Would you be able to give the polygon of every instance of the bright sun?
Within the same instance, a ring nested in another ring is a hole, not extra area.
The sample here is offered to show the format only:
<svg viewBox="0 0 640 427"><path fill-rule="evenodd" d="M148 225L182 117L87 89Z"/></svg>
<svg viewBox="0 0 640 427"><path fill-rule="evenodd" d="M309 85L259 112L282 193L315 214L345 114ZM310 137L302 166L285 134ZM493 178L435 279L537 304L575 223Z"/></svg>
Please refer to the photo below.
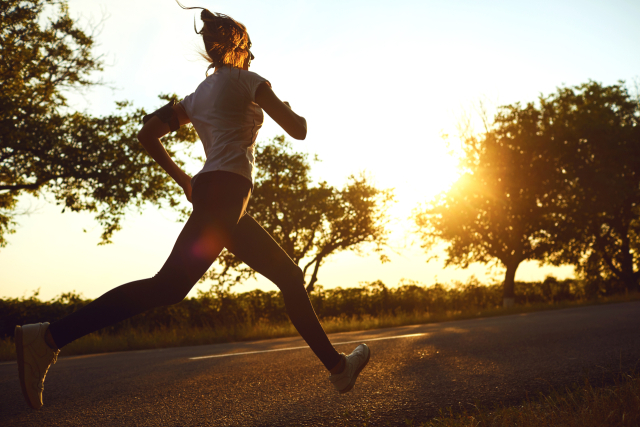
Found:
<svg viewBox="0 0 640 427"><path fill-rule="evenodd" d="M433 144L425 144L413 149L414 156L408 159L401 172L395 172L385 171L377 176L377 180L384 183L384 187L393 187L396 201L388 213L397 220L390 227L396 231L409 230L414 222L406 220L411 216L413 210L419 205L430 201L441 192L447 191L460 175L458 165L459 161L455 153L452 153L445 142L436 140Z"/></svg>

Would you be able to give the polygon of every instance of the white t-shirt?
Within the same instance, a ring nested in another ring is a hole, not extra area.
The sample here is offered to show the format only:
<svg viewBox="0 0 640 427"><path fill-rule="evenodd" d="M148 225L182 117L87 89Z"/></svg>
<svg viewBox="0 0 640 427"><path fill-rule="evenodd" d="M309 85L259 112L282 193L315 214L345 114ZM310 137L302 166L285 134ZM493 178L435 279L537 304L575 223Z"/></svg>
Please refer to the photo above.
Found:
<svg viewBox="0 0 640 427"><path fill-rule="evenodd" d="M201 171L193 178L192 183L198 174L219 170L241 174L253 183L255 164L254 148L258 132L263 123L263 112L259 105L255 103L255 94L259 85L267 80L255 73L227 66L219 67L200 84L193 93L184 98L181 102L204 146L206 157L206 161Z"/></svg>

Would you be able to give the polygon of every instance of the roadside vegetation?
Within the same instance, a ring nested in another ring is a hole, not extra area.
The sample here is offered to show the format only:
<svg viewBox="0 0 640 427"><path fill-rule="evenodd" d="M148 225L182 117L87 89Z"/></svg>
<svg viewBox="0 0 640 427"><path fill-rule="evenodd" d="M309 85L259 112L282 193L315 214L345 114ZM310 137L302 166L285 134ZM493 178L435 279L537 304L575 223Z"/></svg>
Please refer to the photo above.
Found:
<svg viewBox="0 0 640 427"><path fill-rule="evenodd" d="M541 282L517 282L518 296L514 307L502 308L502 287L500 283L484 285L475 280L446 286L441 284L426 286L410 281L404 281L392 289L379 281L364 284L360 287L327 289L319 286L309 295L327 333L363 330L473 318L504 315L593 304L640 300L639 293L609 294L606 289L587 281L557 279L550 277ZM175 305L157 308L75 341L63 349L62 356L107 352L208 344L237 341L265 339L298 335L287 316L280 292L265 292L258 290L242 293L211 290ZM16 325L59 319L91 302L69 292L49 301L41 301L37 295L26 298L0 299L0 361L14 360L13 332Z"/></svg>
<svg viewBox="0 0 640 427"><path fill-rule="evenodd" d="M455 414L450 411L442 411L440 415L426 423L418 424L410 420L405 420L405 425L427 427L499 427L506 426L533 427L600 427L604 426L615 427L634 427L640 425L640 375L619 374L614 385L598 388L587 381L584 384L567 389L563 392L557 391L526 401L519 405L498 407L492 409L482 408Z"/></svg>
<svg viewBox="0 0 640 427"><path fill-rule="evenodd" d="M385 423L384 426L449 427L622 427L636 427L640 425L640 376L635 371L616 374L608 378L607 386L595 386L586 378L582 384L575 384L562 390L552 390L548 393L541 393L515 405L500 404L490 407L475 406L471 409L458 409L448 408L440 409L439 414L426 422L418 422L411 418ZM365 427L370 425L371 414L366 411L362 415L346 411L342 414L343 424L336 425L360 426Z"/></svg>

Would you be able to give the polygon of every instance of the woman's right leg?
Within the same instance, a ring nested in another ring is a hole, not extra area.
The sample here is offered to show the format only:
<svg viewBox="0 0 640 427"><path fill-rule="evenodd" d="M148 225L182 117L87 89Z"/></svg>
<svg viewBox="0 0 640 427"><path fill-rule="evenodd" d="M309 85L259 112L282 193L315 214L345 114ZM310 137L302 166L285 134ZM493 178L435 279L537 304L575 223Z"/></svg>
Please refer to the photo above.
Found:
<svg viewBox="0 0 640 427"><path fill-rule="evenodd" d="M341 362L342 357L331 344L316 315L304 286L304 276L300 267L293 262L286 253L260 225L249 215L244 215L240 220L232 236L230 243L226 246L228 250L256 271L269 279L279 287L283 295L287 312L291 321L303 338L329 371Z"/></svg>

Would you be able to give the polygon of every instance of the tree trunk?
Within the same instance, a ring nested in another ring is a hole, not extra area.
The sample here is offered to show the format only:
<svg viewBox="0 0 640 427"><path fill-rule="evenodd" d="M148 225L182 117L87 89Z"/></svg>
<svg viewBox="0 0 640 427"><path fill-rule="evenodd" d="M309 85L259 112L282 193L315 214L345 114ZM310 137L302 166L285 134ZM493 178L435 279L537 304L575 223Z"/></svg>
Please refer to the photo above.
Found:
<svg viewBox="0 0 640 427"><path fill-rule="evenodd" d="M622 238L623 244L621 250L621 278L623 281L627 290L631 292L638 291L638 276L634 269L633 255L630 250L629 239L628 234Z"/></svg>
<svg viewBox="0 0 640 427"><path fill-rule="evenodd" d="M308 285L307 284L306 290L309 295L314 289L314 286L318 279L318 276L317 276L319 268L320 263L322 259L323 258L318 258L316 261L313 273Z"/></svg>
<svg viewBox="0 0 640 427"><path fill-rule="evenodd" d="M503 286L503 307L507 308L513 306L515 301L515 274L520 262L506 263L506 271L505 278Z"/></svg>
<svg viewBox="0 0 640 427"><path fill-rule="evenodd" d="M4 185L0 185L0 191L4 190L8 190L10 192L14 191L29 190L35 190L39 189L42 184L43 183L36 183L32 184L26 184Z"/></svg>

